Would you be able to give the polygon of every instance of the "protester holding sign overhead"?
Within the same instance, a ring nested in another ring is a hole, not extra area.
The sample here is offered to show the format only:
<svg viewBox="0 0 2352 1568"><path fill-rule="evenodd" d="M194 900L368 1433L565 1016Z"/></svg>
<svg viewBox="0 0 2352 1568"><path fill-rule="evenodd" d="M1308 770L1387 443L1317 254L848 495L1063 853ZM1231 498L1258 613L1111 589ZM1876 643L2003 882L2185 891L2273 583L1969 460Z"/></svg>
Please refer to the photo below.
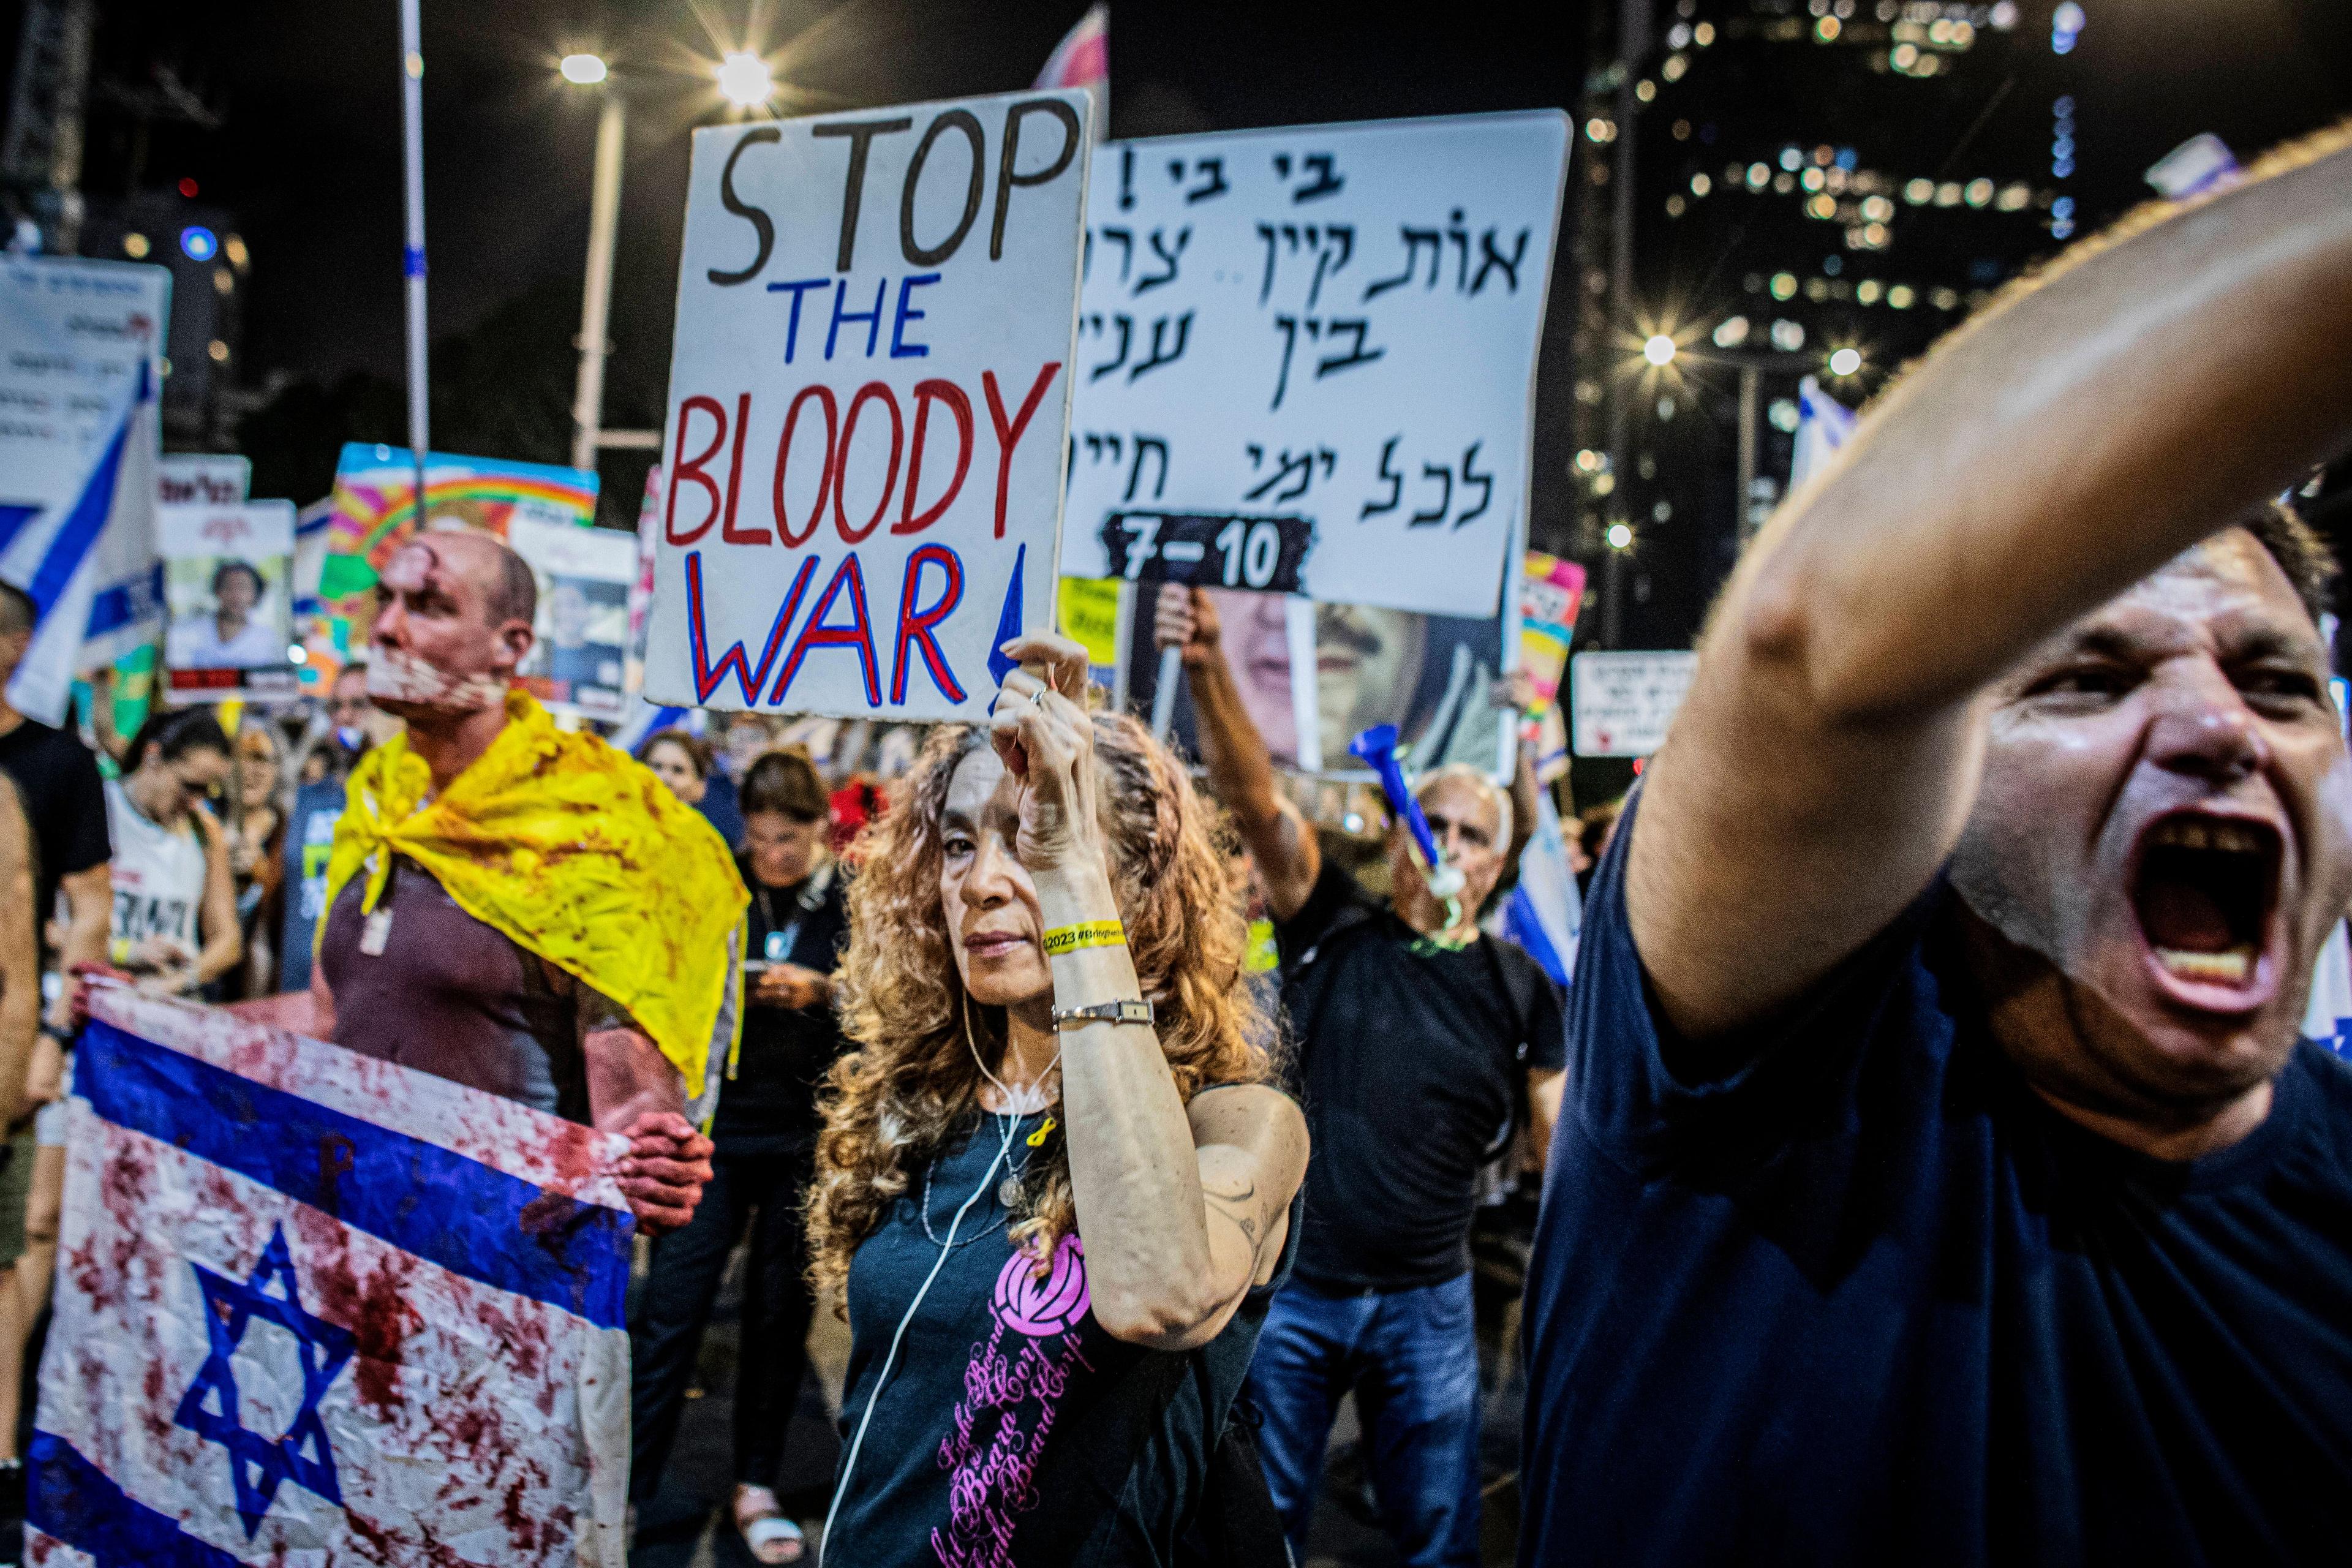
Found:
<svg viewBox="0 0 2352 1568"><path fill-rule="evenodd" d="M1465 885L1452 901L1437 898L1401 823L1389 835L1392 904L1376 905L1344 869L1325 860L1313 830L1275 786L1272 765L1220 649L1222 631L1207 592L1170 584L1160 590L1157 635L1183 654L1213 791L1231 813L1256 865L1274 924L1313 1142L1297 1278L1275 1300L1250 1375L1269 1482L1294 1552L1301 1557L1320 1486L1326 1441L1340 1398L1353 1387L1360 1398L1381 1521L1409 1563L1475 1565L1479 1543L1479 1375L1467 1241L1478 1169L1500 1152L1525 1114L1535 1148L1545 1149L1560 1097L1564 1037L1559 992L1522 950L1482 934L1475 922L1513 846L1513 805L1504 792L1476 769L1450 765L1423 775L1417 793L1440 846Z"/></svg>
<svg viewBox="0 0 2352 1568"><path fill-rule="evenodd" d="M2352 779L2317 622L2333 567L2321 542L2271 499L2352 437L2352 139L2341 131L2280 155L2235 187L2082 247L1949 338L1864 417L1837 461L1761 532L1717 605L1689 690L1593 884L1571 1000L1573 1111L1563 1119L1530 1273L1523 1563L2342 1563L2352 1527L2352 1067L2296 1035L2315 955L2352 898Z"/></svg>
<svg viewBox="0 0 2352 1568"><path fill-rule="evenodd" d="M873 830L853 889L843 1016L857 1049L835 1068L809 1224L819 1283L846 1289L853 1343L842 1417L845 1446L825 1556L840 1563L1167 1564L1189 1521L1209 1527L1265 1499L1244 1432L1226 1423L1271 1293L1287 1270L1307 1138L1297 1106L1271 1086L1242 972L1245 943L1242 886L1181 764L1131 718L1087 711L1085 649L1062 638L1027 636L1005 650L1029 666L1008 674L990 724L936 731L899 801ZM1282 1561L1268 1518L1262 1531L1220 1542L1212 1562Z"/></svg>

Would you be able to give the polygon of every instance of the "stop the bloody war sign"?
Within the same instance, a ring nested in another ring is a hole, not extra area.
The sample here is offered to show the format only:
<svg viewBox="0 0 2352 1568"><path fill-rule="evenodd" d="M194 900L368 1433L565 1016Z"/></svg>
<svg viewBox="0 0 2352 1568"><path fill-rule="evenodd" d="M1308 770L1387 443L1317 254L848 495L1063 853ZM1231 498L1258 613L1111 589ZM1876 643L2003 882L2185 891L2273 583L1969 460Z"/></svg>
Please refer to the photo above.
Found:
<svg viewBox="0 0 2352 1568"><path fill-rule="evenodd" d="M685 230L646 685L656 703L931 721L982 715L1003 668L996 648L1020 629L1050 627L1087 162L1086 94L1066 91L1010 95L696 132Z"/></svg>

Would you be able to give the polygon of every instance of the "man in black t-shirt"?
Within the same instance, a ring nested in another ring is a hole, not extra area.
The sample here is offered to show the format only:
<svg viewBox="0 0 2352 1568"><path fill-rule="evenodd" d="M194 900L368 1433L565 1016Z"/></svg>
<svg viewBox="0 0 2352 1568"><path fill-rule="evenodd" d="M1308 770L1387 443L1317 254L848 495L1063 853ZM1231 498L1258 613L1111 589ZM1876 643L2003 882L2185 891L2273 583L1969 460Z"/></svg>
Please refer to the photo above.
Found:
<svg viewBox="0 0 2352 1568"><path fill-rule="evenodd" d="M61 888L68 902L66 940L57 957L65 965L102 963L106 959L112 899L110 872L110 847L101 779L91 754L74 735L23 716L6 701L5 689L29 645L37 615L33 601L17 588L0 583L0 766L16 781L32 829L37 855L35 923L37 931L47 927Z"/></svg>
<svg viewBox="0 0 2352 1568"><path fill-rule="evenodd" d="M1455 907L1432 896L1400 824L1389 835L1393 904L1375 903L1343 868L1324 862L1314 832L1276 789L1269 755L1235 689L1207 595L1174 585L1161 590L1159 640L1181 649L1213 787L1254 856L1276 927L1299 1087L1313 1143L1294 1279L1273 1301L1250 1373L1249 1395L1265 1418L1258 1438L1271 1491L1299 1559L1319 1488L1325 1446L1339 1398L1352 1388L1363 1415L1376 1496L1384 1524L1409 1564L1476 1564L1479 1535L1478 1368L1467 1244L1477 1171L1505 1147L1524 1110L1536 1147L1547 1147L1560 1093L1565 1027L1558 991L1524 951L1480 933L1475 918L1503 872L1513 840L1511 801L1492 781L1464 766L1435 770L1415 790L1446 858L1468 882Z"/></svg>
<svg viewBox="0 0 2352 1568"><path fill-rule="evenodd" d="M1690 691L1595 878L1571 995L1571 1082L1530 1265L1522 1564L2342 1563L2352 1538L2352 1067L2296 1035L2315 954L2352 899L2352 777L2316 618L2333 567L2318 540L2271 497L2352 436L2352 135L2338 133L2188 209L2069 258L1954 335L1865 416L1837 465L1760 533L1711 617Z"/></svg>

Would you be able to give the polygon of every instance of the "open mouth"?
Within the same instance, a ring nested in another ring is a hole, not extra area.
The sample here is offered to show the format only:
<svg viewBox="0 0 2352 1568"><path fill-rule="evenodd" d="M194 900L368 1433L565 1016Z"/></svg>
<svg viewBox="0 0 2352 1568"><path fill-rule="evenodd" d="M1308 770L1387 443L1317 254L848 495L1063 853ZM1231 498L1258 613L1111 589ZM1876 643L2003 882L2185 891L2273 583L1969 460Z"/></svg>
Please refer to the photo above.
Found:
<svg viewBox="0 0 2352 1568"><path fill-rule="evenodd" d="M2147 942L2159 967L2173 978L2197 985L2244 989L2256 983L2276 903L2283 841L2276 829L2262 822L2200 813L2179 813L2162 817L2145 830L2132 889L2132 901Z"/></svg>

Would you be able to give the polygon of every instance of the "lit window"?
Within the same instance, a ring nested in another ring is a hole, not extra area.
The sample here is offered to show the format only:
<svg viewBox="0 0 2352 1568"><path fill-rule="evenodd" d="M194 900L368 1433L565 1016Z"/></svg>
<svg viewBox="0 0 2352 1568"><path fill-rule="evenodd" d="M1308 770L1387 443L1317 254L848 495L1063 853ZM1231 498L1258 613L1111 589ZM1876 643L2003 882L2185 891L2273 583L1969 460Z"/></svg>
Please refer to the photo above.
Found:
<svg viewBox="0 0 2352 1568"><path fill-rule="evenodd" d="M1966 203L1972 207L1982 208L1992 200L1995 189L1993 182L1988 178L1979 177L1969 183L1964 192Z"/></svg>
<svg viewBox="0 0 2352 1568"><path fill-rule="evenodd" d="M1898 284L1891 287L1887 293L1887 302L1893 309L1908 310L1916 301L1916 294L1913 289L1907 285Z"/></svg>
<svg viewBox="0 0 2352 1568"><path fill-rule="evenodd" d="M1882 291L1882 285L1876 279L1865 279L1857 284L1855 290L1855 298L1859 303L1866 306L1874 304L1879 300Z"/></svg>
<svg viewBox="0 0 2352 1568"><path fill-rule="evenodd" d="M1905 184L1903 193L1906 200L1914 205L1924 205L1933 199L1937 188L1935 183L1924 178L1913 178Z"/></svg>
<svg viewBox="0 0 2352 1568"><path fill-rule="evenodd" d="M1708 175L1703 172L1693 174L1690 184L1691 192L1695 196L1705 197L1709 194L1712 183Z"/></svg>
<svg viewBox="0 0 2352 1568"><path fill-rule="evenodd" d="M1733 315L1718 324L1712 335L1712 341L1717 346L1727 349L1738 348L1747 341L1751 326L1746 315Z"/></svg>
<svg viewBox="0 0 2352 1568"><path fill-rule="evenodd" d="M1716 38L1716 28L1711 22L1699 22L1693 30L1693 39L1700 47L1709 47Z"/></svg>
<svg viewBox="0 0 2352 1568"><path fill-rule="evenodd" d="M1962 188L1958 182L1945 182L1937 186L1935 193L1935 205L1948 207L1958 205L1962 197Z"/></svg>
<svg viewBox="0 0 2352 1568"><path fill-rule="evenodd" d="M1635 97L1640 102L1648 103L1654 100L1657 90L1655 82L1644 78L1637 83L1635 89Z"/></svg>

